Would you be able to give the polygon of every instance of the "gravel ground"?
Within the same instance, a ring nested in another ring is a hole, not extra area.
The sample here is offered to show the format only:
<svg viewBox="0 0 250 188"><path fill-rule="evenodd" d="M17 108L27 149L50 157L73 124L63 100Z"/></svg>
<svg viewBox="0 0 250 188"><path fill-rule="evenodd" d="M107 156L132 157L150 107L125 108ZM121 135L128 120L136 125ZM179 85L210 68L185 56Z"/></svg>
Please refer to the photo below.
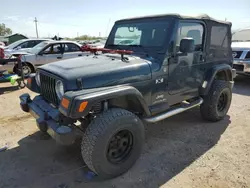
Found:
<svg viewBox="0 0 250 188"><path fill-rule="evenodd" d="M11 87L8 83L0 84L0 148L7 145L8 150L0 152L0 188L14 187L37 188L43 187L50 188L70 188L91 187L96 188L113 187L141 187L145 188L164 187L181 187L185 188L194 187L215 187L222 188L226 187L239 188L245 188L250 187L250 141L249 137L250 133L249 117L250 107L250 79L242 77L237 77L233 92L233 99L231 107L227 117L222 121L215 123L209 123L201 119L198 108L190 111L180 114L156 124L148 125L147 137L144 149L140 158L130 171L115 179L103 181L96 177L90 176L86 167L81 158L78 143L70 147L61 146L57 144L50 138L41 134L36 127L34 119L29 115L20 110L18 97L21 93L30 92L26 89L19 90L15 87Z"/></svg>

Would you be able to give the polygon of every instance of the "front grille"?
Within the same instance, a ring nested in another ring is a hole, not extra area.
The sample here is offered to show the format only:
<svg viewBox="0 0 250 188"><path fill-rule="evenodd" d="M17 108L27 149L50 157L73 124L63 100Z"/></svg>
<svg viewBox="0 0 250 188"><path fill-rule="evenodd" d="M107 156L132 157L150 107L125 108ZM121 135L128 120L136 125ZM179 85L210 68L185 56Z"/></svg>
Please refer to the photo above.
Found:
<svg viewBox="0 0 250 188"><path fill-rule="evenodd" d="M243 51L234 51L232 52L233 58L240 58L241 54L242 56Z"/></svg>
<svg viewBox="0 0 250 188"><path fill-rule="evenodd" d="M250 50L245 57L245 59L250 59Z"/></svg>
<svg viewBox="0 0 250 188"><path fill-rule="evenodd" d="M52 103L52 104L57 105L58 105L58 100L55 89L56 79L44 74L40 72L41 91L41 93L45 99Z"/></svg>
<svg viewBox="0 0 250 188"><path fill-rule="evenodd" d="M244 69L244 65L234 64L233 63L233 68L237 70L235 71L243 71Z"/></svg>

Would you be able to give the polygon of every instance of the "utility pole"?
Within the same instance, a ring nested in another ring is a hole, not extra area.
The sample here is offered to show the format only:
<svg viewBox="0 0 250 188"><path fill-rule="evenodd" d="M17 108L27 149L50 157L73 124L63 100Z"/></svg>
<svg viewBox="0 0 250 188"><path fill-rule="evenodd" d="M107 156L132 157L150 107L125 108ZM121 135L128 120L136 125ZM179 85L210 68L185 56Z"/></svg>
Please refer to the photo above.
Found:
<svg viewBox="0 0 250 188"><path fill-rule="evenodd" d="M37 22L38 22L36 16L34 22L35 22L36 32L37 37L38 39L38 35Z"/></svg>

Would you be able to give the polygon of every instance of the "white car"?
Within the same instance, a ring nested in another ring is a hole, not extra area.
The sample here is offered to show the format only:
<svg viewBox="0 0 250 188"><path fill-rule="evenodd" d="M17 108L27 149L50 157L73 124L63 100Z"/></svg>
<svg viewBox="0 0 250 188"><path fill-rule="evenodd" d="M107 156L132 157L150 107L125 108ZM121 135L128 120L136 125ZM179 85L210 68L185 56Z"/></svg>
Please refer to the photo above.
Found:
<svg viewBox="0 0 250 188"><path fill-rule="evenodd" d="M248 75L250 76L250 29L245 29L235 33L232 37L232 41L233 41L231 46L232 48L232 54L234 59L233 64L233 68L235 68L237 74Z"/></svg>
<svg viewBox="0 0 250 188"><path fill-rule="evenodd" d="M5 55L8 56L9 56L10 53L20 51L26 51L32 48L38 44L45 41L51 40L53 39L21 39L23 40L19 40L9 45L4 47Z"/></svg>
<svg viewBox="0 0 250 188"><path fill-rule="evenodd" d="M5 47L5 43L4 43L0 41L0 47Z"/></svg>
<svg viewBox="0 0 250 188"><path fill-rule="evenodd" d="M79 57L89 54L89 52L83 52L81 49L81 45L75 42L71 41L56 41L52 40L50 41L46 41L42 42L26 52L22 52L18 51L16 52L12 52L11 55L14 56L22 55L22 62L24 62L23 66L23 70L24 76L28 76L29 74L34 73L37 67L45 64L61 60ZM12 63L5 65L7 70L11 71L16 72L16 65Z"/></svg>

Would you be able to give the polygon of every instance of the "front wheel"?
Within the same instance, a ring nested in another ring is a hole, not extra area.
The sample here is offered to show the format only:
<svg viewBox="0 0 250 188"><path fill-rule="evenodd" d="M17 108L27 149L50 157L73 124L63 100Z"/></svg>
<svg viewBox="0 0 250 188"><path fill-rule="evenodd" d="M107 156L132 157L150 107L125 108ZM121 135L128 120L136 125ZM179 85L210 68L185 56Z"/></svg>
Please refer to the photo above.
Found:
<svg viewBox="0 0 250 188"><path fill-rule="evenodd" d="M219 80L215 80L208 94L204 97L204 101L200 108L201 114L204 119L211 121L218 121L224 118L226 115L230 107L232 96L232 91L230 87L230 85L228 81Z"/></svg>
<svg viewBox="0 0 250 188"><path fill-rule="evenodd" d="M31 67L33 66L26 63L23 63L22 66L22 70L24 78L27 78L30 74L35 72L33 67ZM14 70L14 71L16 74L21 75L19 68L18 70L18 65L15 65Z"/></svg>
<svg viewBox="0 0 250 188"><path fill-rule="evenodd" d="M124 173L133 166L136 161L140 155L144 142L145 133L144 126L140 119L132 113L123 109L115 108L106 111L96 117L89 125L86 130L82 140L81 150L82 156L85 162L90 169L98 175L104 178L110 178L115 177Z"/></svg>

